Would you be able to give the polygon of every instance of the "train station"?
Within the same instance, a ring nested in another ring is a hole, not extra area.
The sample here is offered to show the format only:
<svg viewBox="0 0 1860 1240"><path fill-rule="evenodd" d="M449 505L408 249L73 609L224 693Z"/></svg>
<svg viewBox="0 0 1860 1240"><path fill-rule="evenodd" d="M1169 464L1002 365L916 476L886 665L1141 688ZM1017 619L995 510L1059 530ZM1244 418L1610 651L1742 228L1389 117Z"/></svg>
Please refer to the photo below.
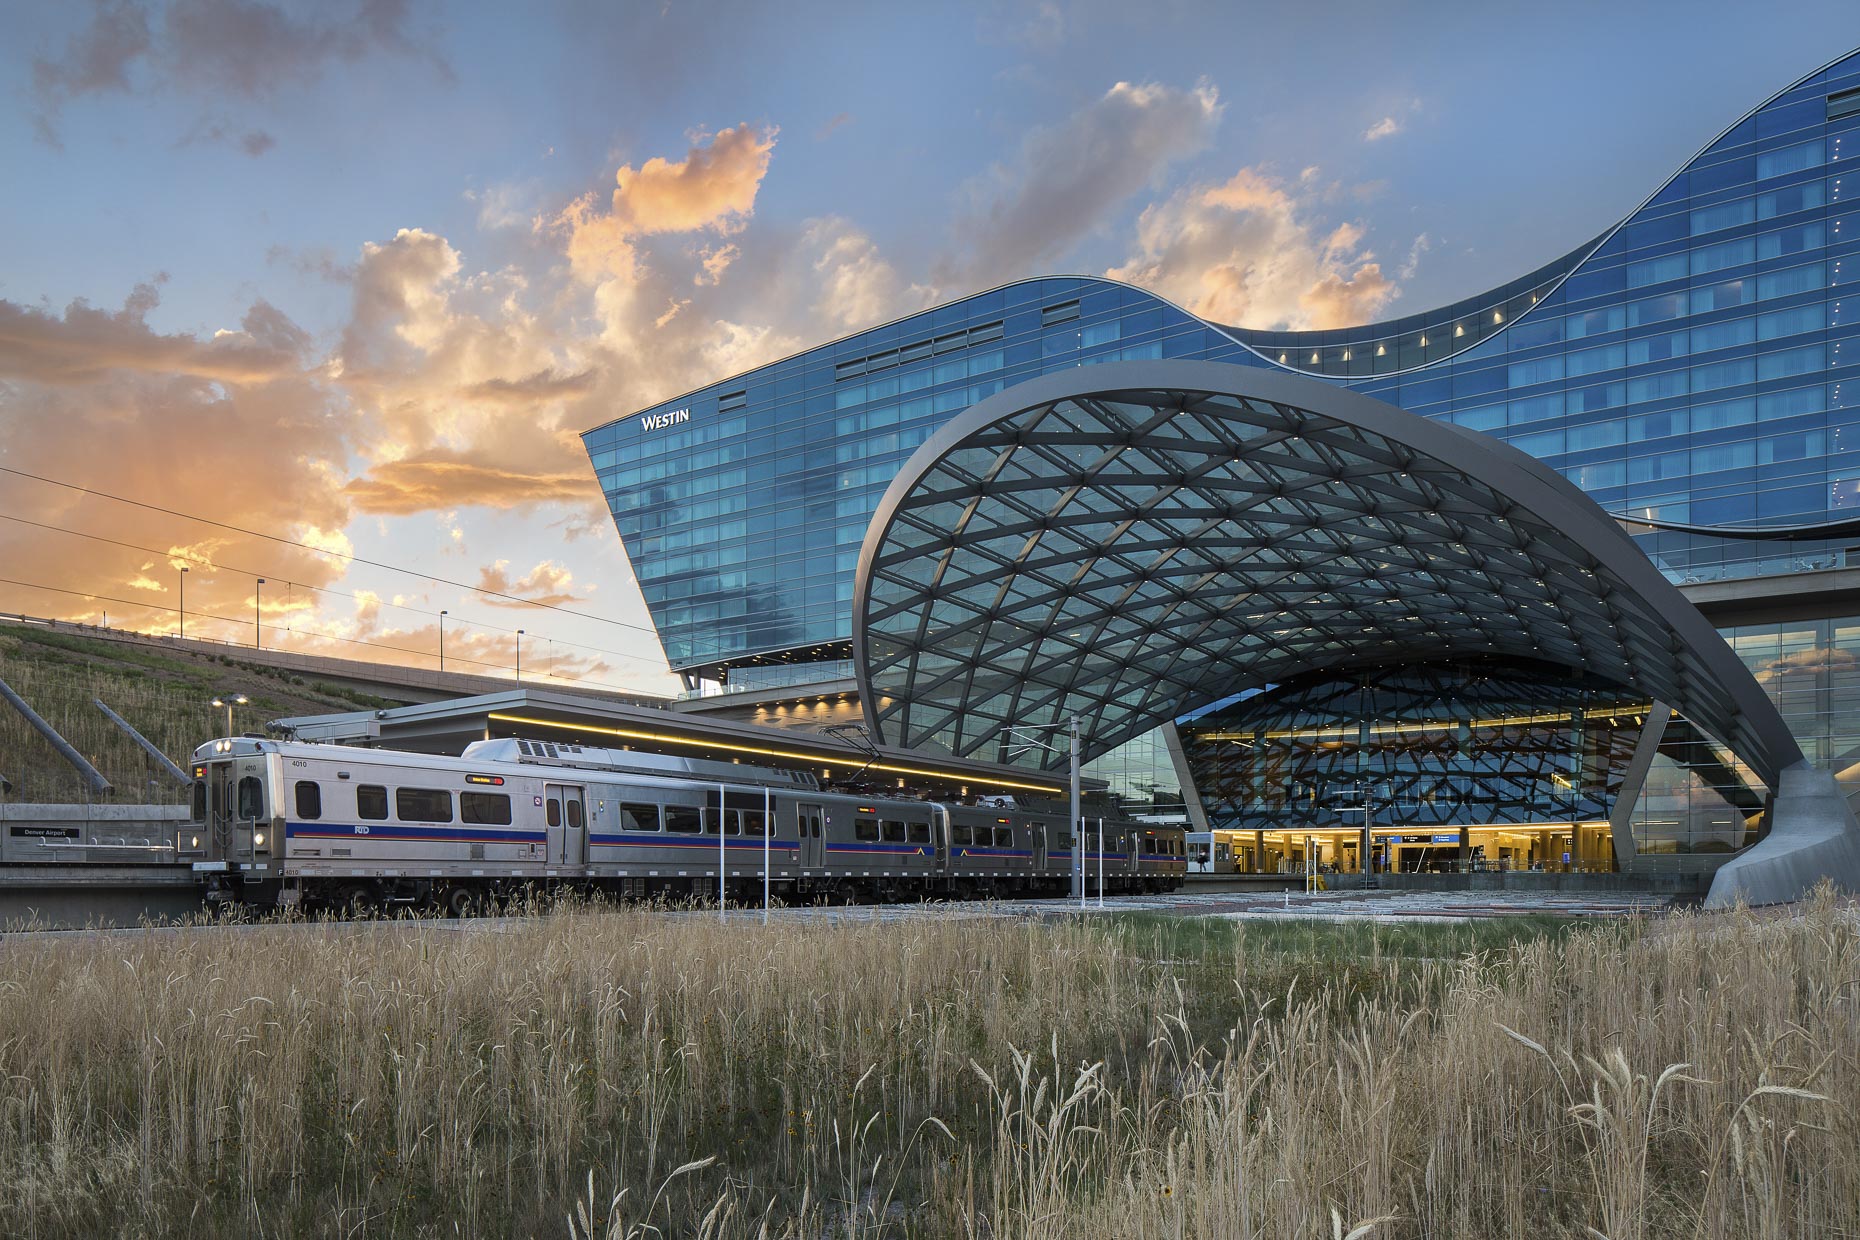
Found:
<svg viewBox="0 0 1860 1240"><path fill-rule="evenodd" d="M1860 634L1860 572L1850 547L1860 475L1860 324L1842 300L1844 157L1860 135L1860 60L1849 56L1788 85L1721 133L1602 236L1486 293L1386 322L1319 332L1262 332L1205 321L1143 289L1092 276L1018 281L831 342L590 429L583 439L674 671L719 715L770 722L818 688L856 685L856 717L879 743L1051 770L1054 754L1017 747L1014 730L1082 721L1089 770L1136 812L1179 818L1251 871L1314 867L1401 882L1489 875L1660 882L1755 896L1797 892L1821 874L1860 883L1850 804L1860 745L1852 724Z"/></svg>

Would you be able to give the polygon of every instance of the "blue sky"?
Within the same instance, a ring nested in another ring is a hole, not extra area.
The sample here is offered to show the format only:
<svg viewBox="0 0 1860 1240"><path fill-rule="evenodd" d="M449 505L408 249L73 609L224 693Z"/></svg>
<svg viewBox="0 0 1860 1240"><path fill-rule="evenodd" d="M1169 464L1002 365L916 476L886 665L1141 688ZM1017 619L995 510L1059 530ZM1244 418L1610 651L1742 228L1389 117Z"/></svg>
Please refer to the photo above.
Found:
<svg viewBox="0 0 1860 1240"><path fill-rule="evenodd" d="M1003 278L1051 271L1118 272L1211 314L1259 326L1314 326L1417 311L1502 282L1568 250L1625 215L1719 130L1774 91L1860 42L1852 5L1801 2L1763 13L1733 5L1131 5L442 5L373 0L290 6L263 0L122 0L104 5L7 3L0 52L0 158L9 171L0 200L0 464L603 617L524 609L458 589L0 474L0 513L134 544L130 549L0 521L0 559L33 588L0 586L0 609L98 618L111 597L111 623L173 628L173 570L189 562L189 607L249 616L253 573L303 586L266 603L267 639L377 656L433 646L444 606L450 654L508 665L516 626L583 650L566 668L604 683L667 687L645 617L572 432L736 369Z"/></svg>

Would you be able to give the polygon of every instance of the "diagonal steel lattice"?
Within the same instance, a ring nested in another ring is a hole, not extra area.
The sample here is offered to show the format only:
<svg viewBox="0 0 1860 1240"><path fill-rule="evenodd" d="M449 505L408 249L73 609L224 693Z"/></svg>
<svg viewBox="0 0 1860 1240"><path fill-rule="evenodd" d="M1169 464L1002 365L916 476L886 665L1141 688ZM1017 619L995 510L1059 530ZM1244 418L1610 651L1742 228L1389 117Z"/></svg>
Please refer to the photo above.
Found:
<svg viewBox="0 0 1860 1240"><path fill-rule="evenodd" d="M1475 655L1562 666L1667 703L1718 740L1768 784L1803 755L1772 702L1710 624L1589 498L1548 467L1505 444L1315 380L1202 361L1132 361L1060 372L1005 389L950 421L908 461L883 498L867 532L855 587L854 662L870 724L885 742L1007 762L1006 728L1083 718L1087 758L1221 698L1316 670Z"/></svg>

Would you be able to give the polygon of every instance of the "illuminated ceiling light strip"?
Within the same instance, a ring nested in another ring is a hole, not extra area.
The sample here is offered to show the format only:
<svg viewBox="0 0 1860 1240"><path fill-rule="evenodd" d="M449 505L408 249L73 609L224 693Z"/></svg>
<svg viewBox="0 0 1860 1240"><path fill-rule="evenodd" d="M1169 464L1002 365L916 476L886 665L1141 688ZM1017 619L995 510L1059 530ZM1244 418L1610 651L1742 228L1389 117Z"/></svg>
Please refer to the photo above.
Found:
<svg viewBox="0 0 1860 1240"><path fill-rule="evenodd" d="M828 764L849 767L856 765L856 760L850 756L771 749L658 733L622 729L590 724L570 723L492 711L487 718L500 721L615 736L624 739L648 741L803 761L810 764ZM918 775L959 783L977 784L1038 792L1057 796L1063 791L1059 786L1017 782L977 773L940 771L873 762L866 769L897 774Z"/></svg>
<svg viewBox="0 0 1860 1240"><path fill-rule="evenodd" d="M1579 719L1595 719L1644 714L1650 703L1609 708L1593 708L1580 712L1556 712L1466 720L1466 727L1477 729L1547 723L1575 722ZM1340 725L1321 729L1271 730L1255 734L1229 731L1200 733L1195 738L1207 741L1252 741L1257 740L1348 738L1358 732L1358 725ZM1445 730L1460 726L1460 720L1433 720L1371 725L1370 734L1412 731Z"/></svg>

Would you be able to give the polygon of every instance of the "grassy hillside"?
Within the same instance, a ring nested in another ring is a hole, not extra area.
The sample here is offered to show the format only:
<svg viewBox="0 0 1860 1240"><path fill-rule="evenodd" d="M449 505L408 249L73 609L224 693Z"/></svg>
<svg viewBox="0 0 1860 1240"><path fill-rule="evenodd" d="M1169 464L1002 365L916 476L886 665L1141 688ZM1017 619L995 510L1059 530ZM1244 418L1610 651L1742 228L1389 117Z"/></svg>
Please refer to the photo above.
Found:
<svg viewBox="0 0 1860 1240"><path fill-rule="evenodd" d="M0 676L116 786L108 797L96 798L55 751L11 707L0 701L0 773L13 783L13 802L180 802L185 792L92 704L100 698L179 764L201 742L225 733L225 711L208 705L216 695L245 693L251 704L235 708L235 731L257 731L272 717L392 705L389 701L280 670L244 662L233 655L202 655L79 637L32 626L0 625Z"/></svg>

